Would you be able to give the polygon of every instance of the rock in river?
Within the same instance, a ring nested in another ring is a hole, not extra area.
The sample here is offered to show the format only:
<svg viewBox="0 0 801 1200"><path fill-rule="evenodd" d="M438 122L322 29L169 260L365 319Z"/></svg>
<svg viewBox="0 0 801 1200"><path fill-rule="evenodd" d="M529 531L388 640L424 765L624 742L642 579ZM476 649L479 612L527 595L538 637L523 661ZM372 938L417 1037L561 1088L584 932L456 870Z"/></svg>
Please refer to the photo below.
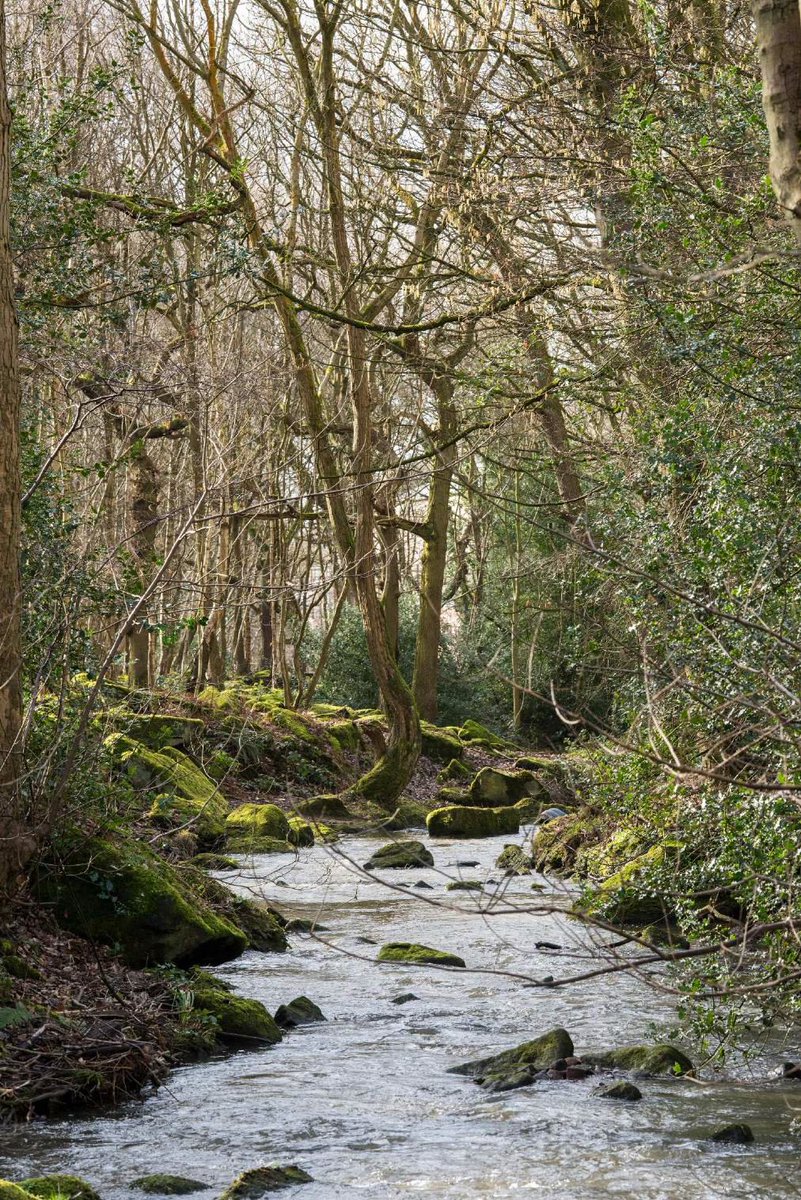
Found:
<svg viewBox="0 0 801 1200"><path fill-rule="evenodd" d="M632 1072L636 1075L682 1075L693 1071L693 1064L682 1051L668 1044L634 1045L621 1047L610 1051L584 1055L584 1061L603 1069L615 1069Z"/></svg>
<svg viewBox="0 0 801 1200"><path fill-rule="evenodd" d="M616 1099L631 1102L642 1100L642 1094L636 1086L626 1081L619 1081L614 1083L606 1085L596 1089L594 1093L598 1098Z"/></svg>
<svg viewBox="0 0 801 1200"><path fill-rule="evenodd" d="M547 1071L556 1060L572 1058L574 1046L569 1034L563 1028L556 1028L538 1038L492 1056L468 1062L449 1069L451 1073L470 1076L485 1090L496 1092L511 1090L531 1084L540 1072Z"/></svg>
<svg viewBox="0 0 801 1200"><path fill-rule="evenodd" d="M414 840L404 840L390 843L378 849L364 865L364 869L370 870L381 869L397 869L434 866L434 859L430 852L421 842Z"/></svg>
<svg viewBox="0 0 801 1200"><path fill-rule="evenodd" d="M302 1025L325 1021L326 1019L319 1007L307 997L301 996L284 1005L280 1005L275 1014L275 1022L280 1028L289 1029Z"/></svg>
<svg viewBox="0 0 801 1200"><path fill-rule="evenodd" d="M149 1195L174 1196L181 1196L208 1189L212 1186L203 1182L182 1176L167 1174L151 1174L133 1180L130 1186Z"/></svg>
<svg viewBox="0 0 801 1200"><path fill-rule="evenodd" d="M268 1193L312 1181L312 1177L304 1170L296 1165L282 1166L273 1165L249 1170L244 1172L223 1192L221 1200L258 1200Z"/></svg>
<svg viewBox="0 0 801 1200"><path fill-rule="evenodd" d="M754 1142L754 1135L749 1125L741 1123L735 1123L723 1127L719 1129L711 1135L708 1140L715 1143L732 1144L748 1144Z"/></svg>
<svg viewBox="0 0 801 1200"><path fill-rule="evenodd" d="M396 942L384 945L379 952L378 961L383 962L403 962L415 964L431 964L442 966L465 968L466 964L462 958L454 954L425 946L420 944Z"/></svg>
<svg viewBox="0 0 801 1200"><path fill-rule="evenodd" d="M521 814L513 807L486 808L457 805L450 805L445 807L436 809L428 814L426 820L429 834L433 837L460 838L479 838L518 833Z"/></svg>

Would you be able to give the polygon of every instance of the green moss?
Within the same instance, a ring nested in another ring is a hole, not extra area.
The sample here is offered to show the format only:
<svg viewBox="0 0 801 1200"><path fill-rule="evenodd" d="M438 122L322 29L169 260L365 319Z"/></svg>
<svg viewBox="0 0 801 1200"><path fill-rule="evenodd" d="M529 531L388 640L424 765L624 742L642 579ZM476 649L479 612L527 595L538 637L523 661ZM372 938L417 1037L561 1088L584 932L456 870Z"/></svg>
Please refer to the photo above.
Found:
<svg viewBox="0 0 801 1200"><path fill-rule="evenodd" d="M237 763L235 758L223 750L219 750L204 761L204 768L209 777L218 782L237 772Z"/></svg>
<svg viewBox="0 0 801 1200"><path fill-rule="evenodd" d="M449 882L446 886L446 891L472 891L483 892L484 888L483 883L477 880L458 880Z"/></svg>
<svg viewBox="0 0 801 1200"><path fill-rule="evenodd" d="M664 866L669 857L677 855L680 846L674 842L667 842L651 848L628 862L581 900L580 906L583 911L603 916L610 921L625 925L646 926L662 921L670 921L672 914L671 902L661 894L655 881L651 877L653 871Z"/></svg>
<svg viewBox="0 0 801 1200"><path fill-rule="evenodd" d="M628 1045L614 1050L582 1056L582 1061L594 1066L606 1069L615 1069L651 1075L678 1075L690 1073L694 1070L691 1060L680 1050L668 1044Z"/></svg>
<svg viewBox="0 0 801 1200"><path fill-rule="evenodd" d="M547 792L531 772L519 770L502 770L492 767L486 767L479 771L470 786L471 805L476 806L498 807L512 804L526 797L548 798Z"/></svg>
<svg viewBox="0 0 801 1200"><path fill-rule="evenodd" d="M430 867L434 865L434 860L429 850L419 841L411 840L402 840L396 842L392 842L376 850L365 865L365 869L396 869L420 867Z"/></svg>
<svg viewBox="0 0 801 1200"><path fill-rule="evenodd" d="M16 979L23 980L38 980L42 978L41 974L39 970L27 963L23 958L16 954L8 954L2 958L2 966L5 972L10 976Z"/></svg>
<svg viewBox="0 0 801 1200"><path fill-rule="evenodd" d="M5 970L0 967L0 1005L12 1000L14 995L14 982Z"/></svg>
<svg viewBox="0 0 801 1200"><path fill-rule="evenodd" d="M451 805L463 805L472 806L471 793L466 789L455 787L444 786L439 788L436 794L435 801L437 807L443 807Z"/></svg>
<svg viewBox="0 0 801 1200"><path fill-rule="evenodd" d="M73 932L119 949L126 961L134 966L162 963L222 962L235 957L247 947L245 935L227 920L217 915L177 871L142 843L114 841L97 837L76 841L65 849L59 864L42 864L34 878L35 893L40 902L51 908L60 924Z"/></svg>
<svg viewBox="0 0 801 1200"><path fill-rule="evenodd" d="M233 900L232 914L235 922L246 934L250 948L263 952L280 952L287 949L288 943L284 930L267 906L246 898L238 897Z"/></svg>
<svg viewBox="0 0 801 1200"><path fill-rule="evenodd" d="M276 724L288 733L302 742L314 744L318 741L318 736L307 724L301 715L297 712L283 708L276 708L271 714Z"/></svg>
<svg viewBox="0 0 801 1200"><path fill-rule="evenodd" d="M0 1031L28 1023L29 1022L35 1020L35 1016L22 1003L17 1005L6 1007L0 1007Z"/></svg>
<svg viewBox="0 0 801 1200"><path fill-rule="evenodd" d="M294 846L299 847L308 847L314 845L315 839L314 830L311 824L300 817L291 815L288 819L289 827L289 832L286 839Z"/></svg>
<svg viewBox="0 0 801 1200"><path fill-rule="evenodd" d="M530 874L532 867L530 856L526 854L522 847L516 844L507 844L502 852L495 861L495 866L506 874L513 876L520 876Z"/></svg>
<svg viewBox="0 0 801 1200"><path fill-rule="evenodd" d="M307 997L301 996L291 1001L286 1005L280 1005L275 1014L276 1024L283 1029L291 1029L300 1026L315 1023L324 1022L326 1019L319 1007Z"/></svg>
<svg viewBox="0 0 801 1200"><path fill-rule="evenodd" d="M358 727L352 719L329 722L325 723L325 732L338 749L354 751L358 750L361 744Z"/></svg>
<svg viewBox="0 0 801 1200"><path fill-rule="evenodd" d="M584 807L555 820L548 822L539 829L533 847L533 857L535 869L544 873L570 875L574 873L578 856L588 848L597 845L609 836L609 819L591 808Z"/></svg>
<svg viewBox="0 0 801 1200"><path fill-rule="evenodd" d="M221 872L225 871L238 870L240 865L233 859L219 853L211 852L195 854L191 860L190 865L200 869Z"/></svg>
<svg viewBox="0 0 801 1200"><path fill-rule="evenodd" d="M275 854L296 854L296 847L286 840L245 834L228 836L226 844L227 850L233 854L252 855Z"/></svg>
<svg viewBox="0 0 801 1200"><path fill-rule="evenodd" d="M466 964L462 958L452 953L431 948L420 944L398 942L385 944L378 953L378 962L400 962L416 964L433 964L441 966L464 968Z"/></svg>
<svg viewBox="0 0 801 1200"><path fill-rule="evenodd" d="M250 1170L240 1175L223 1193L220 1200L258 1200L267 1193L307 1182L312 1182L312 1177L297 1165L281 1166L274 1165Z"/></svg>
<svg viewBox="0 0 801 1200"><path fill-rule="evenodd" d="M482 808L459 806L449 806L432 811L427 817L428 831L431 837L466 838L482 838L517 833L519 829L520 816L515 808Z"/></svg>
<svg viewBox="0 0 801 1200"><path fill-rule="evenodd" d="M258 1001L233 995L224 983L205 972L197 972L192 980L193 1009L214 1018L218 1035L225 1041L255 1041L274 1044L282 1040L283 1035L264 1005Z"/></svg>
<svg viewBox="0 0 801 1200"><path fill-rule="evenodd" d="M19 1185L6 1180L0 1180L0 1200L32 1200L32 1193L25 1190Z"/></svg>
<svg viewBox="0 0 801 1200"><path fill-rule="evenodd" d="M101 720L115 728L133 742L141 744L152 750L159 751L168 746L183 747L190 745L204 734L204 723L201 719L165 714L132 712L129 708L121 706L99 714Z"/></svg>
<svg viewBox="0 0 801 1200"><path fill-rule="evenodd" d="M285 841L289 841L290 825L285 813L276 804L262 804L248 803L240 806L228 814L226 822L226 829L229 834L250 835L261 838L266 837Z"/></svg>
<svg viewBox="0 0 801 1200"><path fill-rule="evenodd" d="M99 1200L98 1194L92 1186L79 1177L63 1174L56 1174L23 1180L20 1185L25 1191L44 1200Z"/></svg>
<svg viewBox="0 0 801 1200"><path fill-rule="evenodd" d="M437 781L441 784L468 779L472 773L469 767L463 762L455 758L450 760L444 768L437 774Z"/></svg>
<svg viewBox="0 0 801 1200"><path fill-rule="evenodd" d="M216 786L188 756L170 745L157 752L123 735L114 735L106 741L120 770L134 789L153 793L156 797L149 812L150 818L164 825L181 825L191 821L193 829L202 843L212 845L224 834L227 805Z"/></svg>
<svg viewBox="0 0 801 1200"><path fill-rule="evenodd" d="M472 1077L481 1086L490 1091L505 1091L531 1084L537 1072L549 1068L553 1062L572 1055L574 1051L572 1040L564 1028L555 1028L540 1037L489 1057L471 1061L449 1069L451 1073Z"/></svg>
<svg viewBox="0 0 801 1200"><path fill-rule="evenodd" d="M169 1196L186 1195L202 1190L208 1190L211 1185L186 1177L167 1174L150 1174L131 1181L130 1187L150 1195L165 1195Z"/></svg>
<svg viewBox="0 0 801 1200"><path fill-rule="evenodd" d="M500 737L484 726L473 720L466 720L459 730L459 739L464 745L481 747L490 750L497 750L503 752L510 751L514 752L516 748L513 744Z"/></svg>
<svg viewBox="0 0 801 1200"><path fill-rule="evenodd" d="M464 749L458 737L436 726L425 721L421 721L422 746L421 753L426 757L436 762L447 763L461 759Z"/></svg>
<svg viewBox="0 0 801 1200"><path fill-rule="evenodd" d="M299 813L313 821L322 819L329 820L347 820L351 818L352 814L341 796L337 794L322 794L300 802L296 806Z"/></svg>

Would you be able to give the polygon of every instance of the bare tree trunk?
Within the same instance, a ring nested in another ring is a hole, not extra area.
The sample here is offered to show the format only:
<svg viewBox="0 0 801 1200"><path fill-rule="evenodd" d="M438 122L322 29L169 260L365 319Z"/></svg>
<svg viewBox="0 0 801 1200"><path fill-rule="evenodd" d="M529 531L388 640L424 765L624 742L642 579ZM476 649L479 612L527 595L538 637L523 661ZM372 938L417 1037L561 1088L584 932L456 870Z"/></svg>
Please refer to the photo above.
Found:
<svg viewBox="0 0 801 1200"><path fill-rule="evenodd" d="M774 190L784 215L791 224L796 240L801 244L801 16L798 0L752 0L762 81L762 98L770 142L769 171Z"/></svg>
<svg viewBox="0 0 801 1200"><path fill-rule="evenodd" d="M158 513L158 484L155 464L143 448L135 452L131 466L130 483L131 490L130 517L131 523L130 544L140 595L148 585L154 568ZM127 634L128 680L131 686L147 688L151 682L150 667L150 640L148 613L141 607Z"/></svg>
<svg viewBox="0 0 801 1200"><path fill-rule="evenodd" d="M12 257L10 246L10 182L11 118L7 92L4 0L0 0L0 429L0 640L0 898L8 896L35 848L34 836L26 823L20 787L22 708L21 673L21 586L19 556L21 527L20 436L20 384Z"/></svg>

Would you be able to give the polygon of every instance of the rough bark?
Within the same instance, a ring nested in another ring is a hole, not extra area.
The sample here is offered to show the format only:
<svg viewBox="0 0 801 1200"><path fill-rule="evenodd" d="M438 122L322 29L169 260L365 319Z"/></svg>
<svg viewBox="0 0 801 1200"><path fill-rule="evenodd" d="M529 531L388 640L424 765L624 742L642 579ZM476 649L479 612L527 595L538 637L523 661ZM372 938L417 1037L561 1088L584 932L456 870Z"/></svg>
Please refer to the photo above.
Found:
<svg viewBox="0 0 801 1200"><path fill-rule="evenodd" d="M754 0L752 6L756 28L756 38L762 81L762 98L770 145L769 171L773 187L784 216L792 227L796 239L801 245L801 17L798 0Z"/></svg>
<svg viewBox="0 0 801 1200"><path fill-rule="evenodd" d="M11 118L6 83L5 4L0 0L0 900L9 896L35 847L33 832L27 825L20 784L22 711L21 666L21 586L19 556L21 529L20 437L20 387L17 326L10 238L10 178Z"/></svg>

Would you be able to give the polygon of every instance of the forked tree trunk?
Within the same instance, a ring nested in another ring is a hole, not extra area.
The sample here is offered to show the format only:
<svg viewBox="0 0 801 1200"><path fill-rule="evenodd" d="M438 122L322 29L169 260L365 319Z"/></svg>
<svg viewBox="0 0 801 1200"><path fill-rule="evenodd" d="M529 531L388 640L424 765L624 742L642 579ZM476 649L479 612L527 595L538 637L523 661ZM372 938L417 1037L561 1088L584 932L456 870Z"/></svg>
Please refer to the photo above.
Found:
<svg viewBox="0 0 801 1200"><path fill-rule="evenodd" d="M7 96L4 0L0 0L0 900L8 898L35 848L33 832L27 825L20 785L22 711L21 670L21 587L19 557L21 529L20 438L20 388L12 258L10 247L10 181L11 115Z"/></svg>

